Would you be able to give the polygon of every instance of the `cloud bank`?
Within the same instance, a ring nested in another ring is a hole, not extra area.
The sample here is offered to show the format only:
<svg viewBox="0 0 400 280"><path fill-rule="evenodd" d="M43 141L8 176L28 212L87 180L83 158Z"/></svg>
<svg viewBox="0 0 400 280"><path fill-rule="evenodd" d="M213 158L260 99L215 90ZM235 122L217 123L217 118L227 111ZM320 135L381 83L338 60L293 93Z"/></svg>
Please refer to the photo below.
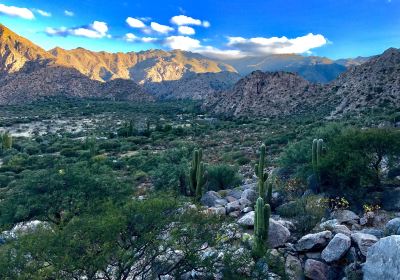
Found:
<svg viewBox="0 0 400 280"><path fill-rule="evenodd" d="M46 28L45 33L50 36L60 36L64 37L71 36L77 36L82 37L99 39L100 38L109 37L111 36L106 33L108 32L108 28L107 23L99 21L94 21L93 23L85 26L83 26L72 28L67 28L63 27L59 28L52 28L50 27Z"/></svg>
<svg viewBox="0 0 400 280"><path fill-rule="evenodd" d="M17 17L30 20L34 19L35 17L32 11L27 8L23 8L14 6L7 6L3 4L0 4L0 13L6 15L10 16Z"/></svg>

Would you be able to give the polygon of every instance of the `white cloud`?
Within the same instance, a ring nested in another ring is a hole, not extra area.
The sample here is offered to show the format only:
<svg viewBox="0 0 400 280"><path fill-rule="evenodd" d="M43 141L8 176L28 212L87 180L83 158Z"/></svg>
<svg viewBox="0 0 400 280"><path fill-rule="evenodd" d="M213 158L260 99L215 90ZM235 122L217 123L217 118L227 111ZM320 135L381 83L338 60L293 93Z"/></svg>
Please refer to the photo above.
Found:
<svg viewBox="0 0 400 280"><path fill-rule="evenodd" d="M199 40L195 39L185 36L171 36L166 38L165 37L163 44L167 47L171 49L178 49L188 51L194 51L202 48L202 47Z"/></svg>
<svg viewBox="0 0 400 280"><path fill-rule="evenodd" d="M124 36L124 40L128 42L134 42L138 40L138 37L132 33L128 33Z"/></svg>
<svg viewBox="0 0 400 280"><path fill-rule="evenodd" d="M157 38L149 37L143 37L142 36L141 41L145 43L150 43L158 41L158 40Z"/></svg>
<svg viewBox="0 0 400 280"><path fill-rule="evenodd" d="M95 21L93 23L88 25L79 27L71 28L67 28L63 27L59 28L52 28L50 27L46 28L45 33L50 36L64 36L62 37L71 36L77 36L91 38L102 38L106 37L110 38L111 37L108 33L107 35L108 30L108 26L105 22Z"/></svg>
<svg viewBox="0 0 400 280"><path fill-rule="evenodd" d="M209 28L211 25L209 21L203 21L202 25L204 26L202 27Z"/></svg>
<svg viewBox="0 0 400 280"><path fill-rule="evenodd" d="M166 34L170 32L174 31L174 28L173 28L169 26L159 24L155 22L151 22L151 24L150 25L153 30L157 32L162 34Z"/></svg>
<svg viewBox="0 0 400 280"><path fill-rule="evenodd" d="M158 41L158 39L157 38L149 37L143 37L141 38L137 36L132 33L128 33L124 35L124 40L128 42L137 42L150 43Z"/></svg>
<svg viewBox="0 0 400 280"><path fill-rule="evenodd" d="M198 26L202 24L202 21L198 19L194 19L194 18L183 15L178 15L180 16L175 16L170 19L171 23L179 26L184 25L196 25Z"/></svg>
<svg viewBox="0 0 400 280"><path fill-rule="evenodd" d="M73 11L65 10L64 13L67 17L68 16L73 17L75 15Z"/></svg>
<svg viewBox="0 0 400 280"><path fill-rule="evenodd" d="M294 53L298 54L305 53L309 52L311 49L323 46L328 42L324 36L319 34L315 35L311 33L307 34L307 35L291 39L284 36L282 37L273 37L269 38L259 37L254 38L232 37L228 37L228 42L227 46L241 51L249 55L255 56L259 55L278 54L285 54Z"/></svg>
<svg viewBox="0 0 400 280"><path fill-rule="evenodd" d="M185 26L179 26L178 28L178 32L183 35L193 35L195 34L195 30L191 27Z"/></svg>
<svg viewBox="0 0 400 280"><path fill-rule="evenodd" d="M40 9L35 9L33 10L42 16L47 17L51 17L52 15L51 13Z"/></svg>
<svg viewBox="0 0 400 280"><path fill-rule="evenodd" d="M32 11L27 8L24 8L12 6L7 6L3 4L0 4L0 13L3 14L10 16L23 18L24 19L28 19L30 20L35 18L34 13L33 15Z"/></svg>
<svg viewBox="0 0 400 280"><path fill-rule="evenodd" d="M129 17L126 20L126 22L130 27L135 28L145 28L146 26L143 21L135 18Z"/></svg>

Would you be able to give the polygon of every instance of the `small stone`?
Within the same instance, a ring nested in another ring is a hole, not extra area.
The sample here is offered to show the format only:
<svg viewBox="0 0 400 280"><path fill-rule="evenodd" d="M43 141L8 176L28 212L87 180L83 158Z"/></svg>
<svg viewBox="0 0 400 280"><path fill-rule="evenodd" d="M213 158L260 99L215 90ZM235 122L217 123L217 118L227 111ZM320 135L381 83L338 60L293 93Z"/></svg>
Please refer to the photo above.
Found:
<svg viewBox="0 0 400 280"><path fill-rule="evenodd" d="M245 215L238 220L238 224L243 226L250 227L254 227L255 212L253 211L246 213Z"/></svg>
<svg viewBox="0 0 400 280"><path fill-rule="evenodd" d="M393 235L398 234L398 230L400 229L400 218L394 218L386 223L385 228L385 234L388 235Z"/></svg>
<svg viewBox="0 0 400 280"><path fill-rule="evenodd" d="M242 211L243 213L247 213L254 210L253 209L252 207L245 207Z"/></svg>
<svg viewBox="0 0 400 280"><path fill-rule="evenodd" d="M251 203L255 203L258 197L258 195L256 191L252 189L245 189L242 194L241 197L242 199L246 199L250 201Z"/></svg>
<svg viewBox="0 0 400 280"><path fill-rule="evenodd" d="M327 280L328 271L328 267L325 263L315 260L311 259L307 259L305 263L305 267L304 272L305 276L313 280Z"/></svg>
<svg viewBox="0 0 400 280"><path fill-rule="evenodd" d="M318 233L312 234L308 234L304 236L298 241L296 245L296 249L299 251L309 251L317 249L321 249L324 248L332 237L332 235L331 231L324 231Z"/></svg>
<svg viewBox="0 0 400 280"><path fill-rule="evenodd" d="M234 201L227 204L226 205L225 207L228 214L235 211L240 211L240 202L237 200Z"/></svg>
<svg viewBox="0 0 400 280"><path fill-rule="evenodd" d="M333 219L335 219L340 223L350 223L360 219L358 215L357 215L353 212L349 210L336 210L331 215Z"/></svg>
<svg viewBox="0 0 400 280"><path fill-rule="evenodd" d="M322 251L321 255L322 259L329 263L330 262L336 261L342 258L346 253L349 249L351 245L351 238L341 233L337 233L333 238L328 244L326 248Z"/></svg>
<svg viewBox="0 0 400 280"><path fill-rule="evenodd" d="M230 212L229 215L230 217L237 218L240 216L240 211L233 211L235 212Z"/></svg>

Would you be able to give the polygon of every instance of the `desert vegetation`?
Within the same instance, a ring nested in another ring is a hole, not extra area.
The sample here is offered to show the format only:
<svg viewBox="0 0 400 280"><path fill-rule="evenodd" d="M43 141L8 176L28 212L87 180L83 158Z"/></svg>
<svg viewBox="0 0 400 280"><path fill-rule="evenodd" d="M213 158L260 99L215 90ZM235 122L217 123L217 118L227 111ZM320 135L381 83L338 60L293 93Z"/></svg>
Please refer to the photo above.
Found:
<svg viewBox="0 0 400 280"><path fill-rule="evenodd" d="M382 225L393 217L398 206L393 199L400 184L400 148L399 115L394 111L373 112L366 118L345 117L339 121L322 119L317 116L299 115L282 119L241 119L219 118L202 113L199 103L191 101L162 102L139 104L122 102L64 99L50 100L25 105L0 107L1 148L0 153L0 273L3 279L140 279L184 279L221 277L225 279L265 279L271 277L298 279L309 272L298 263L306 259L307 249L301 248L302 235L321 232L321 223L344 211L353 211L359 215L358 220L347 228L348 232L364 229L360 219L367 219L368 229L383 230ZM340 263L358 264L346 271L333 262L338 277L360 272L358 265L366 256L358 253L354 261L341 256ZM363 213L381 217L379 225ZM296 249L287 248L287 243L296 244ZM245 219L249 214L253 216L252 224ZM287 267L290 260L295 267Z"/></svg>

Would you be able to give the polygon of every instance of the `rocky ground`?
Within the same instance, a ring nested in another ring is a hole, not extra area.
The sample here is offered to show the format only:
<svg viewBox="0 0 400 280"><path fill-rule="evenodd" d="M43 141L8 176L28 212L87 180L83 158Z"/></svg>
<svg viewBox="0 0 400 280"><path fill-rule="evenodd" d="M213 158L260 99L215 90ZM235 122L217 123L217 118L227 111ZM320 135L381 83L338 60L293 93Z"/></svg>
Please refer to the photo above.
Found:
<svg viewBox="0 0 400 280"><path fill-rule="evenodd" d="M366 213L360 216L349 210L344 209L331 212L329 219L323 219L310 233L298 238L290 233L295 230L295 224L274 214L270 220L269 239L270 254L272 258L280 260L284 266L288 279L311 279L315 280L336 279L397 279L400 272L400 212L389 212L382 210ZM226 215L234 218L237 224L243 229L242 236L251 235L254 224L254 212L252 207L258 196L255 183L250 183L235 189L217 192L211 191L204 194L201 201L208 212L219 215ZM275 202L279 201L277 192L273 194Z"/></svg>

